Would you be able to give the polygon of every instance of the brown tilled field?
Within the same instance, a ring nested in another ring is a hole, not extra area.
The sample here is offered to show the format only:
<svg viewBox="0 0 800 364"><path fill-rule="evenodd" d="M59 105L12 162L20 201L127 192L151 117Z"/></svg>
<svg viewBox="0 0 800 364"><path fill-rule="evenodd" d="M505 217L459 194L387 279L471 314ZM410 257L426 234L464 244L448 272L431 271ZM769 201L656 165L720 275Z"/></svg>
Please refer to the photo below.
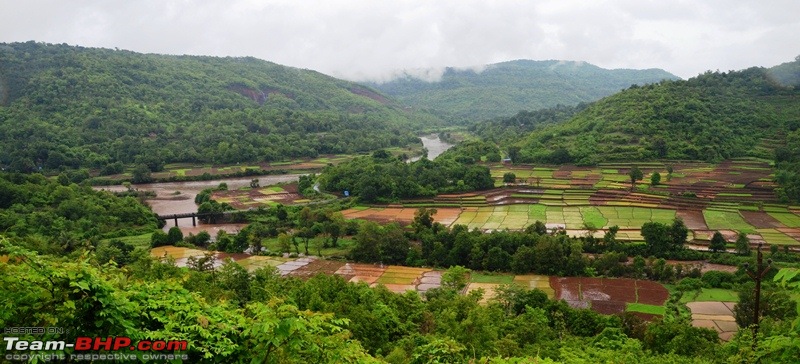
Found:
<svg viewBox="0 0 800 364"><path fill-rule="evenodd" d="M618 279L602 278L570 277L550 277L550 283L554 290L556 299L562 299L575 308L591 308L597 312L606 314L624 312L627 303L639 303L662 306L669 296L669 292L661 285L655 282L622 278Z"/></svg>

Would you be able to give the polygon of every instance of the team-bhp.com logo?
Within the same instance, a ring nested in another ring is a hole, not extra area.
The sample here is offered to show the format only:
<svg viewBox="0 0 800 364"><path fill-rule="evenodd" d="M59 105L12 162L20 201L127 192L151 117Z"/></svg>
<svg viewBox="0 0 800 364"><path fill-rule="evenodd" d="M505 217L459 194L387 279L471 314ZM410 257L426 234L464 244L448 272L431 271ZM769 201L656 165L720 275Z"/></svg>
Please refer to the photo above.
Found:
<svg viewBox="0 0 800 364"><path fill-rule="evenodd" d="M66 359L67 355L72 360L124 360L128 359L161 360L188 359L187 354L173 354L173 352L184 352L187 348L187 340L141 340L135 342L127 337L78 337L73 344L56 340L40 341L22 340L17 337L4 337L6 355L5 360L29 360L37 356L45 361ZM104 350L111 353L88 353ZM73 353L67 354L63 352L68 349L72 349ZM32 352L47 352L45 353L30 353Z"/></svg>

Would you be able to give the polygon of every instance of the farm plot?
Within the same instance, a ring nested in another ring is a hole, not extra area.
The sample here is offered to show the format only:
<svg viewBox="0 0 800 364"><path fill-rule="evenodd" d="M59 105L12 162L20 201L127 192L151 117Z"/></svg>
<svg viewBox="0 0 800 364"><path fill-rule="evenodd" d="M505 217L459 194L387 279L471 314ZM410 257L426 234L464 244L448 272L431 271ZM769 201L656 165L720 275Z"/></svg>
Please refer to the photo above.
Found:
<svg viewBox="0 0 800 364"><path fill-rule="evenodd" d="M428 271L423 273L416 288L418 292L423 293L431 289L441 287L441 281L442 271Z"/></svg>
<svg viewBox="0 0 800 364"><path fill-rule="evenodd" d="M290 275L303 278L308 278L320 274L332 275L345 264L342 262L328 260L316 259L303 266L299 267L291 272Z"/></svg>
<svg viewBox="0 0 800 364"><path fill-rule="evenodd" d="M363 219L382 222L397 222L401 224L410 224L413 220L414 214L418 208L382 207L356 207L341 211L343 216L348 219ZM462 208L448 208L436 207L437 213L433 216L434 220L448 226L456 222L462 212Z"/></svg>
<svg viewBox="0 0 800 364"><path fill-rule="evenodd" d="M236 263L240 265L247 270L251 272L258 270L258 269L270 266L275 268L289 260L285 258L276 257L258 256L250 256L250 257L236 261Z"/></svg>
<svg viewBox="0 0 800 364"><path fill-rule="evenodd" d="M800 243L792 237L778 230L774 229L758 229L757 232L767 244L774 245L800 245Z"/></svg>
<svg viewBox="0 0 800 364"><path fill-rule="evenodd" d="M643 224L647 222L651 222L670 223L675 217L675 210L671 210L639 207L615 206L597 206L598 211L607 219L606 227L617 225L622 229L640 229Z"/></svg>
<svg viewBox="0 0 800 364"><path fill-rule="evenodd" d="M413 290L421 275L429 269L420 268L397 266L389 266L375 283L399 285L406 285L410 287L409 289Z"/></svg>
<svg viewBox="0 0 800 364"><path fill-rule="evenodd" d="M375 283L378 279L385 271L387 267L367 264L353 263L346 263L333 274L342 276L346 280L350 282L364 282L368 284Z"/></svg>
<svg viewBox="0 0 800 364"><path fill-rule="evenodd" d="M771 217L779 221L787 227L794 228L800 228L800 216L790 212L786 211L787 212L767 212Z"/></svg>
<svg viewBox="0 0 800 364"><path fill-rule="evenodd" d="M705 209L703 213L708 228L712 230L735 230L746 233L752 233L756 231L754 227L746 222L738 212L717 210Z"/></svg>
<svg viewBox="0 0 800 364"><path fill-rule="evenodd" d="M304 267L315 260L315 258L305 257L303 258L299 258L294 260L290 260L276 266L276 268L281 275L287 275L292 273L298 269Z"/></svg>
<svg viewBox="0 0 800 364"><path fill-rule="evenodd" d="M274 206L278 204L290 205L302 199L297 192L297 184L290 184L281 186L271 186L260 188L246 188L238 190L215 191L210 198L220 203L227 203L237 209L247 209L252 207L265 206Z"/></svg>
<svg viewBox="0 0 800 364"><path fill-rule="evenodd" d="M479 289L483 289L484 293L481 303L485 303L492 299L496 296L496 290L499 286L511 284L514 282L514 276L499 274L484 274L473 272L470 276L470 282L466 288L466 293L468 294Z"/></svg>
<svg viewBox="0 0 800 364"><path fill-rule="evenodd" d="M543 291L551 299L555 297L555 292L550 284L549 276L539 275L518 275L513 278L513 283L528 289L538 289Z"/></svg>
<svg viewBox="0 0 800 364"><path fill-rule="evenodd" d="M564 277L550 277L550 283L554 290L556 299L562 299L572 306L578 308L591 308L599 313L610 314L622 312L626 310L629 304L638 304L631 307L631 311L641 312L647 306L662 306L668 297L669 293L663 286L654 282L628 279L586 278ZM650 311L658 311L658 308L651 308ZM653 314L649 311L644 313Z"/></svg>
<svg viewBox="0 0 800 364"><path fill-rule="evenodd" d="M733 313L733 309L736 303L729 301L725 302L721 301L710 301L706 302L691 302L686 304L692 314L692 326L710 328L718 332L719 336L722 340L727 341L738 331L738 326L735 321Z"/></svg>

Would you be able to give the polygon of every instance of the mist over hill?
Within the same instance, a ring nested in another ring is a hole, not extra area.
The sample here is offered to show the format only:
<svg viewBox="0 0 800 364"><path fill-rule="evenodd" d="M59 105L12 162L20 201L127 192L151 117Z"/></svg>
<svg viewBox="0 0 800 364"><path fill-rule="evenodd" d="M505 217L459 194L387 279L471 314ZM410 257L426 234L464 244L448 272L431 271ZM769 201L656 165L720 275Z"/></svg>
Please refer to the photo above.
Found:
<svg viewBox="0 0 800 364"><path fill-rule="evenodd" d="M435 72L410 72L390 82L369 84L375 88L413 107L428 110L441 116L449 121L460 122L478 121L500 116L511 116L522 110L533 110L560 105L575 105L582 102L594 101L617 92L634 84L642 85L667 80L675 80L679 78L661 69L638 70L624 69L607 70L584 62L516 60L469 69L446 68L440 76Z"/></svg>

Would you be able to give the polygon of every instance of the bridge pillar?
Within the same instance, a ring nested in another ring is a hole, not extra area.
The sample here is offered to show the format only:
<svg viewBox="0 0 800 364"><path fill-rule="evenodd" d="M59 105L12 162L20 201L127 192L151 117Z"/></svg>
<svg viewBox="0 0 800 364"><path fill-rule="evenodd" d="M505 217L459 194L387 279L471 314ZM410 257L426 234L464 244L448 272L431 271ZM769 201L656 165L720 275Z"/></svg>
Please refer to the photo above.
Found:
<svg viewBox="0 0 800 364"><path fill-rule="evenodd" d="M196 224L196 215L193 214L192 217L192 221L193 227L194 227L198 226Z"/></svg>
<svg viewBox="0 0 800 364"><path fill-rule="evenodd" d="M173 226L177 227L178 225L178 220L177 215L175 218L174 216L174 221L175 225Z"/></svg>

